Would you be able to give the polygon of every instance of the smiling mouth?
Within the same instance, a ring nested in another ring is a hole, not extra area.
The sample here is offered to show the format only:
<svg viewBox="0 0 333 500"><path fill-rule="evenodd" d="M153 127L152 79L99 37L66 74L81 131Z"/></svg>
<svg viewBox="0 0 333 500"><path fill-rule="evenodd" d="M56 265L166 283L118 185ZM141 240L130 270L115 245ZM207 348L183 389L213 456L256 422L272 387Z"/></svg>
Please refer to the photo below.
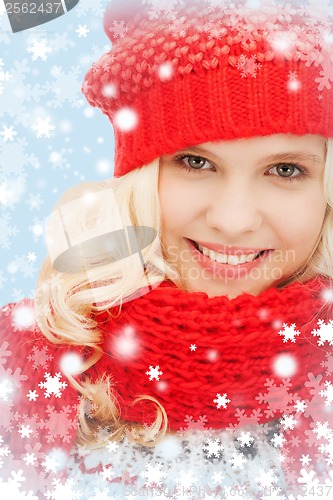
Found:
<svg viewBox="0 0 333 500"><path fill-rule="evenodd" d="M266 250L261 251L256 253L248 254L236 255L224 254L220 252L217 252L201 245L193 240L190 240L195 247L199 252L207 257L211 260L218 263L227 264L236 266L248 263L260 258L263 254L267 252Z"/></svg>

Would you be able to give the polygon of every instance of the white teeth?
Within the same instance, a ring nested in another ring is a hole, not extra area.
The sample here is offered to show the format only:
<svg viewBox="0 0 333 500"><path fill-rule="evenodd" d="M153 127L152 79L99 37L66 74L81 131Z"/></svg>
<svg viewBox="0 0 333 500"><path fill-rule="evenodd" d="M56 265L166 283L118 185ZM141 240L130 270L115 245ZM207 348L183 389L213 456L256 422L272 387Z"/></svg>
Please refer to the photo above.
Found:
<svg viewBox="0 0 333 500"><path fill-rule="evenodd" d="M215 261L219 263L234 265L244 264L244 263L253 261L260 253L248 254L244 254L239 256L235 255L228 255L216 252L205 247L199 244L197 244L199 251L210 258L210 259Z"/></svg>

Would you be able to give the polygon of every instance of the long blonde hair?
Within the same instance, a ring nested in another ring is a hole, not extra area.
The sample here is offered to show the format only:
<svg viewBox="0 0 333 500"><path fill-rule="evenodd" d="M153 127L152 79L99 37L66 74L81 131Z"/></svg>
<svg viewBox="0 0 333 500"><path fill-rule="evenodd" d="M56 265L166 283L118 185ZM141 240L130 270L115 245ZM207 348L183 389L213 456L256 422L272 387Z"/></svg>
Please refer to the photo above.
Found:
<svg viewBox="0 0 333 500"><path fill-rule="evenodd" d="M88 271L83 269L77 272L59 272L54 269L49 256L43 264L39 277L35 303L37 321L42 332L52 343L89 347L90 355L82 365L79 374L66 374L69 380L82 396L78 415L79 421L78 441L97 448L110 439L121 439L126 435L132 440L147 446L155 444L167 431L167 417L164 409L157 400L141 394L133 404L142 399L149 399L156 409L156 421L149 427L126 423L122 420L117 401L113 394L110 376L105 376L93 383L83 374L103 356L101 345L103 338L97 322L93 318L96 313L106 310L115 317L120 312L123 297L129 297L146 284L145 271L138 262L128 259L91 266ZM150 164L134 170L124 176L97 183L84 183L66 192L56 207L61 207L75 200L79 201L70 212L70 224L78 239L82 241L96 224L103 226L114 216L113 209L106 194L112 190L124 226L146 226L156 229L157 239L142 251L145 265L150 271L151 284L158 284L164 279L170 280L180 288L185 289L183 278L168 264L167 248L163 248L163 236L161 232L161 215L158 196L159 159ZM317 244L306 265L287 280L284 286L295 280L303 281L309 277L319 274L333 278L333 140L328 138L324 176L324 194L327 205L326 214ZM93 193L103 194L94 201ZM159 253L161 242L163 255Z"/></svg>

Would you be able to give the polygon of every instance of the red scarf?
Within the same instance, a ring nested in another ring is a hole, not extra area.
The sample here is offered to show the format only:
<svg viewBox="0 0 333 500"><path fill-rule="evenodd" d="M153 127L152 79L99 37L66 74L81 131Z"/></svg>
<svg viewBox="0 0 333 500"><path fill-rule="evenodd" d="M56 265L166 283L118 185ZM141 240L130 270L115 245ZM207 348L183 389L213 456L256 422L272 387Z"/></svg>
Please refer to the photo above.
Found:
<svg viewBox="0 0 333 500"><path fill-rule="evenodd" d="M103 347L105 354L92 370L95 375L110 374L114 383L114 391L120 405L123 419L134 422L149 423L156 418L152 403L131 405L135 397L142 395L154 396L163 406L167 412L170 430L179 430L188 415L198 422L206 415L207 427L223 428L238 421L241 414L249 417L257 412L262 402L271 399L267 407L269 411L260 412L260 421L264 422L279 416L279 408L292 407L298 395L300 399L308 373L317 372L324 355L324 348L318 346L318 338L311 333L318 328L318 319L327 320L328 309L322 308L325 302L324 293L329 284L324 278L314 278L303 284L295 282L282 289L270 288L256 297L245 293L231 300L225 296L210 298L203 292L185 292L165 282L153 291L133 301L123 305L120 316L115 320L105 312L98 317L105 334ZM289 377L277 374L274 367L277 359L284 354L292 356L297 366L296 373ZM282 385L286 387L286 401L282 404L274 400L274 387ZM299 334L289 335L292 324ZM285 382L284 378L290 378L290 386ZM159 376L159 382L153 375Z"/></svg>

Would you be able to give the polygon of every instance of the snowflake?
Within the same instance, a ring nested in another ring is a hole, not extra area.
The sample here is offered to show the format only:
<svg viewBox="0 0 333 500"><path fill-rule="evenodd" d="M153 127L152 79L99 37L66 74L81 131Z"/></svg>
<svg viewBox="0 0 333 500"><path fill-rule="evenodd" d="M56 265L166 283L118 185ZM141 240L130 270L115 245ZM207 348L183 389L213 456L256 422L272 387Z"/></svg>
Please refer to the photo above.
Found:
<svg viewBox="0 0 333 500"><path fill-rule="evenodd" d="M191 25L187 22L186 17L181 17L174 20L173 20L167 28L173 35L176 38L184 38L186 35L190 26Z"/></svg>
<svg viewBox="0 0 333 500"><path fill-rule="evenodd" d="M2 58L0 58L0 82L4 81L8 81L11 77L12 76L8 71L4 72L2 68L3 68L4 63ZM4 86L0 85L0 94L4 93L3 92L3 87Z"/></svg>
<svg viewBox="0 0 333 500"><path fill-rule="evenodd" d="M296 401L295 405L294 403L294 408L295 408L297 413L304 413L307 407L307 403L306 405L305 401L299 400L301 401Z"/></svg>
<svg viewBox="0 0 333 500"><path fill-rule="evenodd" d="M113 38L124 38L125 35L129 30L128 26L126 26L124 21L116 22L118 21L113 21L113 23L111 27L109 27L109 31L113 34Z"/></svg>
<svg viewBox="0 0 333 500"><path fill-rule="evenodd" d="M207 444L203 446L203 451L207 452L206 453L207 458L215 457L219 459L220 455L224 448L219 439L215 439L215 440L208 439Z"/></svg>
<svg viewBox="0 0 333 500"><path fill-rule="evenodd" d="M27 59L23 59L22 61L16 60L13 63L14 67L11 72L15 85L11 85L7 86L6 91L2 96L0 92L0 117L7 115L14 119L14 124L20 123L24 126L30 126L31 120L31 110L27 108L27 102L29 104L38 102L42 96L46 94L46 90L45 86L40 84L41 78L39 74L36 78L38 83L32 84L26 82L26 75L32 71ZM11 161L8 166L14 169L17 168L14 162ZM11 154L10 158L16 158L16 155ZM7 106L9 102L11 106ZM0 160L0 165L3 163Z"/></svg>
<svg viewBox="0 0 333 500"><path fill-rule="evenodd" d="M195 351L197 348L196 344L191 344L189 348L191 351Z"/></svg>
<svg viewBox="0 0 333 500"><path fill-rule="evenodd" d="M43 38L39 39L33 38L32 41L32 45L27 48L28 52L33 54L32 56L32 60L35 61L39 58L44 61L48 60L47 59L47 54L53 51L52 50L47 44L47 40Z"/></svg>
<svg viewBox="0 0 333 500"><path fill-rule="evenodd" d="M283 323L282 327L283 325L284 330L280 330L278 333L279 335L284 336L283 342L287 342L289 340L294 343L295 343L296 340L295 337L301 334L300 333L297 329L296 331L296 324L294 323L289 326L285 323Z"/></svg>
<svg viewBox="0 0 333 500"><path fill-rule="evenodd" d="M28 397L29 401L36 401L39 396L36 390L33 391L31 390L30 389L27 395L27 399Z"/></svg>
<svg viewBox="0 0 333 500"><path fill-rule="evenodd" d="M87 25L78 25L78 27L75 31L78 35L79 38L84 37L85 39L90 31Z"/></svg>
<svg viewBox="0 0 333 500"><path fill-rule="evenodd" d="M43 136L47 138L50 138L55 127L54 126L51 122L50 116L43 119L44 118L39 117L35 123L33 124L32 129L35 131L37 138L41 138Z"/></svg>
<svg viewBox="0 0 333 500"><path fill-rule="evenodd" d="M6 457L10 454L10 450L7 446L3 446L3 438L0 434L0 457ZM2 468L3 464L3 462L1 458L0 459L0 469Z"/></svg>
<svg viewBox="0 0 333 500"><path fill-rule="evenodd" d="M37 254L36 256L35 252L28 252L27 256L27 260L31 262L35 262L37 258Z"/></svg>
<svg viewBox="0 0 333 500"><path fill-rule="evenodd" d="M93 493L94 491L94 496L91 496L87 499L90 500L114 500L116 499L112 496L109 496L107 488L103 489L103 490L96 488L94 488Z"/></svg>
<svg viewBox="0 0 333 500"><path fill-rule="evenodd" d="M13 393L13 386L10 380L6 379L4 379L0 381L0 399L4 401L8 401L8 398L9 394Z"/></svg>
<svg viewBox="0 0 333 500"><path fill-rule="evenodd" d="M262 65L260 63L256 62L256 56L252 55L250 58L242 54L239 58L237 66L237 69L241 70L241 74L242 78L244 78L251 74L251 77L256 78L257 74L257 70L261 68Z"/></svg>
<svg viewBox="0 0 333 500"><path fill-rule="evenodd" d="M13 193L10 191L9 190L6 182L2 182L4 183L0 184L0 204L3 204L1 205L5 206L9 204L9 201Z"/></svg>
<svg viewBox="0 0 333 500"><path fill-rule="evenodd" d="M217 406L217 409L220 409L222 406L225 410L227 406L227 404L231 402L228 398L227 400L227 394L225 393L221 396L218 392L216 395L216 399L213 400L214 404L215 402Z"/></svg>
<svg viewBox="0 0 333 500"><path fill-rule="evenodd" d="M110 465L107 467L103 466L102 469L103 470L99 472L99 475L103 477L103 479L107 481L108 480L110 481L114 475L115 474L113 470L112 465Z"/></svg>
<svg viewBox="0 0 333 500"><path fill-rule="evenodd" d="M81 17L85 17L90 14L91 16L93 15L99 18L99 19L103 16L105 9L106 5L109 0L84 0L83 2L79 2L75 9L75 13L79 18Z"/></svg>
<svg viewBox="0 0 333 500"><path fill-rule="evenodd" d="M294 428L297 423L297 422L296 418L292 415L283 415L283 416L280 420L281 425L282 425L284 430L290 429L294 429Z"/></svg>
<svg viewBox="0 0 333 500"><path fill-rule="evenodd" d="M167 477L167 473L163 471L162 470L163 464L159 462L154 463L156 464L150 464L152 463L148 462L144 465L146 470L141 473L141 476L146 479L146 483L144 484L148 487L152 487L153 486L158 487L162 487L162 483L161 480Z"/></svg>
<svg viewBox="0 0 333 500"><path fill-rule="evenodd" d="M157 19L161 16L166 17L172 20L176 18L177 12L174 10L177 6L182 4L182 0L142 0L142 3L150 5L151 9L148 13L150 19Z"/></svg>
<svg viewBox="0 0 333 500"><path fill-rule="evenodd" d="M326 368L326 375L331 375L333 372L333 354L331 354L328 352L326 353L325 354L326 360L321 362L321 366L324 368Z"/></svg>
<svg viewBox="0 0 333 500"><path fill-rule="evenodd" d="M10 261L10 262L7 268L11 274L15 274L15 273L19 272L21 273L23 277L28 278L33 277L37 271L37 269L34 265L34 263L27 260L25 254L21 255L16 255L14 259L15 260Z"/></svg>
<svg viewBox="0 0 333 500"><path fill-rule="evenodd" d="M320 391L320 396L326 398L325 405L327 406L332 404L333 402L333 387L330 381L327 381L323 383L326 388L325 390Z"/></svg>
<svg viewBox="0 0 333 500"><path fill-rule="evenodd" d="M40 423L40 427L49 431L46 439L48 443L54 442L57 437L61 438L62 442L70 442L71 438L70 430L77 428L77 420L71 419L69 415L73 413L72 407L68 405L63 407L59 412L55 410L54 406L48 406L46 410L47 417Z"/></svg>
<svg viewBox="0 0 333 500"><path fill-rule="evenodd" d="M243 448L245 446L250 446L254 441L254 439L251 434L250 432L241 431L239 437L238 435L237 440Z"/></svg>
<svg viewBox="0 0 333 500"><path fill-rule="evenodd" d="M39 161L36 155L26 153L26 149L28 143L25 137L17 139L15 142L0 143L0 175L4 177L10 179L10 177L15 176L16 178L14 182L12 181L10 185L14 192L15 200L19 201L20 197L23 193L25 186L23 182L27 176L26 167L30 166L35 168L39 166ZM14 156L15 162L11 161ZM1 104L0 109L1 110ZM1 117L1 111L0 112Z"/></svg>
<svg viewBox="0 0 333 500"><path fill-rule="evenodd" d="M281 434L274 433L272 440L271 438L271 442L275 448L283 447L283 446L286 442L286 440L281 432Z"/></svg>
<svg viewBox="0 0 333 500"><path fill-rule="evenodd" d="M33 495L30 490L26 495L26 492L20 489L23 482L27 479L23 475L23 470L21 469L17 471L11 471L10 476L5 483L1 477L0 480L0 490L2 494L2 498L8 499L11 498L17 500L19 500L27 498L31 500L38 500L38 497Z"/></svg>
<svg viewBox="0 0 333 500"><path fill-rule="evenodd" d="M21 438L29 438L34 431L33 430L30 426L31 425L27 425L21 424L19 427L18 433L21 435Z"/></svg>
<svg viewBox="0 0 333 500"><path fill-rule="evenodd" d="M329 426L329 424L326 420L324 423L320 422L317 422L313 431L316 436L317 439L323 439L321 438L328 439L332 439L333 437L333 431Z"/></svg>
<svg viewBox="0 0 333 500"><path fill-rule="evenodd" d="M54 397L60 398L62 395L61 390L63 390L67 387L67 383L65 382L61 382L60 379L62 375L59 371L58 374L57 372L53 378L50 374L51 373L45 373L43 377L47 380L45 382L41 382L37 385L42 389L46 389L44 394L45 398L50 398L52 393L56 396Z"/></svg>
<svg viewBox="0 0 333 500"><path fill-rule="evenodd" d="M260 469L259 474L257 480L258 484L263 488L269 488L274 484L272 483L276 483L278 478L274 476L274 472L271 468L267 471L262 470L264 469Z"/></svg>
<svg viewBox="0 0 333 500"><path fill-rule="evenodd" d="M51 69L51 74L55 80L47 84L47 90L54 95L53 99L47 102L48 106L55 109L65 105L69 105L73 108L79 108L85 104L80 91L82 74L81 76L81 69L79 66L71 67L69 71L65 72L63 68L59 66L53 66Z"/></svg>
<svg viewBox="0 0 333 500"><path fill-rule="evenodd" d="M283 379L280 385L278 387L274 382L274 380L267 379L265 385L268 389L267 393L265 394L260 393L255 399L259 401L260 404L264 402L269 406L265 411L266 417L273 417L276 412L283 412L287 413L290 409L290 405L296 401L296 395L289 394L288 390L291 386L289 377L287 380Z"/></svg>
<svg viewBox="0 0 333 500"><path fill-rule="evenodd" d="M247 460L242 452L234 452L230 460L228 461L230 462L233 469L240 468L238 469L243 469L244 464L248 461Z"/></svg>
<svg viewBox="0 0 333 500"><path fill-rule="evenodd" d="M71 153L72 151L73 150L61 148L63 149L57 151L55 150L51 151L48 160L51 164L53 169L69 169L71 165L67 158L65 156L66 153Z"/></svg>
<svg viewBox="0 0 333 500"><path fill-rule="evenodd" d="M7 213L3 213L2 217L0 217L0 247L5 250L7 250L11 247L11 243L10 238L17 235L19 231L17 227L12 224L11 223L11 216Z"/></svg>
<svg viewBox="0 0 333 500"><path fill-rule="evenodd" d="M0 130L0 136L2 136L4 141L6 142L9 141L13 141L14 138L17 134L17 132L15 131L13 126L8 127L5 125L4 124L1 132Z"/></svg>
<svg viewBox="0 0 333 500"><path fill-rule="evenodd" d="M193 471L191 470L185 470L181 469L176 479L176 485L184 489L184 490L188 490L193 491L193 486L198 482L198 478L196 477L195 476Z"/></svg>
<svg viewBox="0 0 333 500"><path fill-rule="evenodd" d="M163 375L163 372L159 370L159 365L155 366L155 369L153 366L149 365L149 371L146 372L146 375L148 375L150 381L154 380L154 379L158 381L160 380L159 376Z"/></svg>
<svg viewBox="0 0 333 500"><path fill-rule="evenodd" d="M66 480L64 483L61 483L60 479L55 478L52 482L53 487L54 487L53 491L47 490L45 497L49 500L61 500L68 499L73 500L82 498L82 494L75 489L74 479L71 478Z"/></svg>
<svg viewBox="0 0 333 500"><path fill-rule="evenodd" d="M112 453L116 452L119 447L119 445L114 441L109 441L106 447L108 451Z"/></svg>
<svg viewBox="0 0 333 500"><path fill-rule="evenodd" d="M43 346L40 350L37 345L32 347L33 354L29 354L27 357L28 361L32 361L33 363L33 368L36 369L40 367L41 367L45 370L48 369L48 363L54 359L53 355L49 354L48 353L48 346Z"/></svg>
<svg viewBox="0 0 333 500"><path fill-rule="evenodd" d="M187 425L187 427L180 427L177 433L181 434L188 430L199 429L197 430L202 430L206 429L205 425L208 421L206 415L200 416L199 417L197 421L194 420L193 416L188 416L187 414L184 420L184 421Z"/></svg>
<svg viewBox="0 0 333 500"><path fill-rule="evenodd" d="M311 333L315 336L320 337L318 341L317 341L319 346L322 346L327 341L329 345L333 346L333 320L329 320L329 323L326 324L323 320L318 320L317 324L318 324L320 328L318 329L314 329Z"/></svg>

